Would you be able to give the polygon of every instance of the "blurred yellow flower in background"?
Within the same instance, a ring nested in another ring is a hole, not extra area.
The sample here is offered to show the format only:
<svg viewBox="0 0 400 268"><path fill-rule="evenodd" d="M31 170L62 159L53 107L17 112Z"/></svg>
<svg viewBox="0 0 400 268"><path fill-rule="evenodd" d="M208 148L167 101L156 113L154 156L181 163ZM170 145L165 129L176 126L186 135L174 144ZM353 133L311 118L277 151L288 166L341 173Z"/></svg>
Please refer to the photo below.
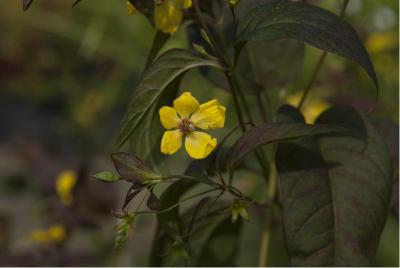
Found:
<svg viewBox="0 0 400 268"><path fill-rule="evenodd" d="M186 92L173 101L173 107L165 106L159 110L160 120L165 129L168 129L164 133L161 143L161 152L170 155L175 153L180 149L182 142L182 138L185 137L185 148L190 157L197 159L201 159L207 157L215 148L217 144L217 140L204 132L194 131L198 128L205 130L210 130L224 127L225 121L225 112L226 108L219 103L216 99L207 102L200 105L197 99L192 96L189 92Z"/></svg>
<svg viewBox="0 0 400 268"><path fill-rule="evenodd" d="M50 242L49 239L48 234L46 230L39 229L35 229L37 230L32 231L30 235L30 239L35 242L41 244L46 244Z"/></svg>
<svg viewBox="0 0 400 268"><path fill-rule="evenodd" d="M74 108L73 111L73 116L76 122L82 127L90 127L95 123L99 113L104 106L104 102L102 96L96 90L92 89L86 92L86 94Z"/></svg>
<svg viewBox="0 0 400 268"><path fill-rule="evenodd" d="M37 229L31 232L30 236L29 236L31 240L35 242L35 243L42 244L59 243L65 240L67 235L66 229L63 225L59 224L56 224L51 226L47 229Z"/></svg>
<svg viewBox="0 0 400 268"><path fill-rule="evenodd" d="M318 116L324 111L328 109L331 105L327 102L325 101L321 98L317 97L314 95L310 94L304 103L301 110L305 118L306 123L313 123ZM303 93L299 91L299 93L292 94L285 97L286 102L291 105L296 106L298 105L301 99Z"/></svg>
<svg viewBox="0 0 400 268"><path fill-rule="evenodd" d="M77 175L75 171L71 170L66 170L61 172L58 176L56 180L56 190L59 197L61 201L65 206L70 206L73 202L73 198L72 191L77 181Z"/></svg>
<svg viewBox="0 0 400 268"><path fill-rule="evenodd" d="M396 32L377 32L372 34L371 34L367 40L366 43L367 50L371 53L378 53L387 50L392 49L396 49L398 46L398 36Z"/></svg>
<svg viewBox="0 0 400 268"><path fill-rule="evenodd" d="M56 242L60 242L65 240L66 236L66 230L64 226L60 224L51 225L47 232L49 237L51 241Z"/></svg>

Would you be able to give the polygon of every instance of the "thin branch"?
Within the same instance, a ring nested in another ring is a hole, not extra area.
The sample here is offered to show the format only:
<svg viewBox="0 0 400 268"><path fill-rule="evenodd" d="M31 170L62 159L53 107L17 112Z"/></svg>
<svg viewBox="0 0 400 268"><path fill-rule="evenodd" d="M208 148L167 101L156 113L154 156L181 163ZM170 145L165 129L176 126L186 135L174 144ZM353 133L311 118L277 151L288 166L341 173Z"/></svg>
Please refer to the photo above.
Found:
<svg viewBox="0 0 400 268"><path fill-rule="evenodd" d="M316 78L318 75L321 69L326 58L328 52L326 51L324 51L321 55L315 68L314 69L311 79L307 85L305 89L301 99L297 107L299 108L297 109L301 109L308 95L310 90L314 83ZM342 17L345 15L345 11L348 4L349 0L344 0L342 7L340 11L340 17Z"/></svg>

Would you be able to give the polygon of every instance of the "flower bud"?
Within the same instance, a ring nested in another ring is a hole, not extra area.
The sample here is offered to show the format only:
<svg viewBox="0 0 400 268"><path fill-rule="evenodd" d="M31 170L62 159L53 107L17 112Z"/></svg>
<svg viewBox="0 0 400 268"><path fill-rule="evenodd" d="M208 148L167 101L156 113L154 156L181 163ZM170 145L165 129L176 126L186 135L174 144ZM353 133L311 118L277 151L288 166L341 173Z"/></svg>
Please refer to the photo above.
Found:
<svg viewBox="0 0 400 268"><path fill-rule="evenodd" d="M246 209L246 205L238 200L235 200L232 207L232 221L233 223L236 222L239 217L239 215L242 219L246 220L250 220L249 219L248 213Z"/></svg>

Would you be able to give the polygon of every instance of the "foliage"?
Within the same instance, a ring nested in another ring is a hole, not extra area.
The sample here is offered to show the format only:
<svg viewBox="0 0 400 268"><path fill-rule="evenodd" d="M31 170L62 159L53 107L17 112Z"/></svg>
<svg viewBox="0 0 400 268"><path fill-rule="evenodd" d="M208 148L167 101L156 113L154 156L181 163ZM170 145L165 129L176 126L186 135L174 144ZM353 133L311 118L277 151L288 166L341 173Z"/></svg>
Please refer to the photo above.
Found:
<svg viewBox="0 0 400 268"><path fill-rule="evenodd" d="M182 29L186 25L192 49L172 48L162 51L170 39L170 35L157 30L138 84L128 105L115 141L115 149L120 150L128 140L131 144L130 153L112 153L111 158L118 176L109 171L97 173L94 177L104 182L126 181L129 185L120 214L114 213L120 222L116 228L115 245L120 247L126 242L134 221L145 214L156 215L158 225L150 261L153 266L179 265L202 266L235 266L241 230L248 220L252 220L251 208L263 209L265 220L260 248L259 266L267 266L270 253L272 229L278 225L283 229L285 246L292 266L373 266L377 264L376 256L378 245L388 214L393 181L392 159L384 141L366 114L349 107L334 107L322 112L312 124L304 122L303 105L325 59L326 53L333 53L353 61L366 71L378 92L378 79L369 55L356 31L343 17L348 1L344 1L341 16L306 2L280 1L209 1L194 0L181 12L183 17ZM229 117L237 116L237 126L231 125L228 133L218 142L218 146L207 158L193 160L184 173L175 174L162 167L168 164L167 157L160 155L161 126L157 115L161 107L172 104L181 87L181 83L192 69L197 69L208 80L229 92L233 105L227 112ZM323 51L308 87L306 86L298 107L281 105L278 92L297 75L300 64L289 72L280 60L284 57L303 61L305 44ZM236 183L238 170L254 170L266 184L264 198L257 201ZM131 0L129 2L156 27L155 10L166 1L174 7L174 0L153 1ZM134 211L130 211L129 206L134 200L140 200ZM25 11L34 1L23 1ZM275 113L271 103L281 107ZM274 58L272 53L279 53L279 59ZM281 221L275 220L281 214ZM270 83L267 79L277 79Z"/></svg>

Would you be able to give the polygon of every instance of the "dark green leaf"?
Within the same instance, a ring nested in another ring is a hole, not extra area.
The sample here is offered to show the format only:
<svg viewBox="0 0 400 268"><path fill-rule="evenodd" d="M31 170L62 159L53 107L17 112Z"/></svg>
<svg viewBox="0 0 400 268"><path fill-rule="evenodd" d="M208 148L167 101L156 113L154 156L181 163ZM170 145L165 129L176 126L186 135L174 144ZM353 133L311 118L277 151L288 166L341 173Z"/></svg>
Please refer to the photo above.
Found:
<svg viewBox="0 0 400 268"><path fill-rule="evenodd" d="M193 211L189 225L187 229L188 236L190 237L190 233L191 233L195 224L199 214L202 210L205 207L206 203L210 201L210 197L208 196L203 198L196 204L196 205L193 209Z"/></svg>
<svg viewBox="0 0 400 268"><path fill-rule="evenodd" d="M172 240L177 237L181 236L182 230L181 221L179 215L179 205L169 211L157 214L158 225L155 238L153 242L152 252L150 258L150 266L162 266L167 249L168 245L170 247L176 241ZM160 210L166 209L176 204L183 195L190 189L196 185L196 182L192 181L184 180L179 180L168 187L163 193L160 198Z"/></svg>
<svg viewBox="0 0 400 268"><path fill-rule="evenodd" d="M120 153L115 153L111 155L111 159L113 163L115 168L122 179L133 182L139 182L144 180L144 174L149 171L149 168L145 165L141 159L134 155L122 152Z"/></svg>
<svg viewBox="0 0 400 268"><path fill-rule="evenodd" d="M129 142L132 150L139 156L146 161L147 164L158 171L162 170L160 166L163 162L161 161L166 158L160 151L160 144L162 135L165 130L160 123L159 115L158 112L161 107L165 105L171 105L178 92L179 87L181 80L181 76L176 78L172 83L170 83L150 110L141 121L138 126L131 135Z"/></svg>
<svg viewBox="0 0 400 268"><path fill-rule="evenodd" d="M160 179L161 175L151 172L148 167L146 167L142 160L135 155L122 152L118 153L111 154L111 158L115 168L121 177L123 179L132 182L142 182L148 179Z"/></svg>
<svg viewBox="0 0 400 268"><path fill-rule="evenodd" d="M103 171L105 172L100 172L92 176L102 181L107 182L111 182L116 181L120 179L120 177L112 173L113 172Z"/></svg>
<svg viewBox="0 0 400 268"><path fill-rule="evenodd" d="M194 54L189 51L181 49L171 49L159 57L147 70L144 74L143 78L135 92L134 96L129 105L123 120L121 129L116 141L116 146L121 147L125 142L157 101L160 96L170 83L189 69L201 66L210 66L218 68L221 68L220 64L214 60L204 58Z"/></svg>
<svg viewBox="0 0 400 268"><path fill-rule="evenodd" d="M344 129L337 127L326 125L310 125L302 123L271 123L267 124L261 124L252 128L241 136L229 150L227 161L231 170L234 169L241 159L251 152L255 151L258 147L272 143L304 136L325 134L335 132L344 131Z"/></svg>
<svg viewBox="0 0 400 268"><path fill-rule="evenodd" d="M255 8L249 11L243 19L239 23L238 34L237 38L238 42L249 41L272 41L282 39L294 39L308 44L329 52L337 54L347 58L359 64L365 69L377 88L378 84L376 74L368 54L354 29L346 22L338 16L326 10L302 2L282 1L276 0L266 4L260 4Z"/></svg>
<svg viewBox="0 0 400 268"><path fill-rule="evenodd" d="M147 201L147 205L149 209L157 211L158 209L159 211L161 206L160 201L156 195L151 190L150 195Z"/></svg>
<svg viewBox="0 0 400 268"><path fill-rule="evenodd" d="M150 260L150 266L161 266L163 263L163 257L168 243L171 244L171 237L181 236L183 233L182 223L179 214L179 205L171 210L157 215L158 219L158 225L153 244ZM198 183L194 181L180 180L169 186L165 192L160 196L160 210L166 209L177 203L182 196ZM185 172L186 175L199 176L207 169L212 162L213 158L208 156L206 159L192 161Z"/></svg>
<svg viewBox="0 0 400 268"><path fill-rule="evenodd" d="M290 82L295 80L302 66L304 55L304 44L291 40L279 40L274 42L248 42L244 48L242 48L235 71L236 75L242 88L251 93L256 93L260 90L273 87L280 87L285 85ZM294 66L293 62L297 62Z"/></svg>
<svg viewBox="0 0 400 268"><path fill-rule="evenodd" d="M180 180L168 187L163 193L160 198L161 205L160 210L166 209L178 203L183 194L184 194L198 183L191 180ZM159 224L165 229L172 234L177 235L175 234L180 234L181 230L181 225L179 217L179 206L175 207L177 208L172 209L167 212L158 214L157 216Z"/></svg>
<svg viewBox="0 0 400 268"><path fill-rule="evenodd" d="M391 211L394 217L396 218L397 222L399 222L399 185L398 176L397 178L397 182L395 182L392 188L391 205Z"/></svg>
<svg viewBox="0 0 400 268"><path fill-rule="evenodd" d="M72 5L72 7L74 7L82 1L83 0L76 0Z"/></svg>
<svg viewBox="0 0 400 268"><path fill-rule="evenodd" d="M391 162L386 148L383 142L366 118L362 116L352 109L344 108L333 108L322 114L317 120L317 124L328 124L347 128L349 132L307 137L279 144L276 157L276 162L280 180L280 196L283 213L283 221L286 244L292 265L297 266L376 266L376 250L385 221L388 209L392 184L391 177ZM305 122L301 114L294 108L286 107L281 111L281 117L287 122Z"/></svg>
<svg viewBox="0 0 400 268"><path fill-rule="evenodd" d="M130 3L142 14L146 16L149 21L153 24L154 24L154 1L150 0L129 0Z"/></svg>
<svg viewBox="0 0 400 268"><path fill-rule="evenodd" d="M144 186L143 186L138 189L134 185L130 187L126 194L124 203L121 210L125 212L125 209L128 205L133 199L134 198L142 191Z"/></svg>
<svg viewBox="0 0 400 268"><path fill-rule="evenodd" d="M240 232L242 221L239 220L232 224L230 213L226 213L224 214L218 214L205 220L200 222L191 236L190 244L191 252L191 257L190 266L223 266L234 267L239 246Z"/></svg>
<svg viewBox="0 0 400 268"><path fill-rule="evenodd" d="M23 5L23 11L26 11L30 6L33 2L35 0L24 0L22 1Z"/></svg>

